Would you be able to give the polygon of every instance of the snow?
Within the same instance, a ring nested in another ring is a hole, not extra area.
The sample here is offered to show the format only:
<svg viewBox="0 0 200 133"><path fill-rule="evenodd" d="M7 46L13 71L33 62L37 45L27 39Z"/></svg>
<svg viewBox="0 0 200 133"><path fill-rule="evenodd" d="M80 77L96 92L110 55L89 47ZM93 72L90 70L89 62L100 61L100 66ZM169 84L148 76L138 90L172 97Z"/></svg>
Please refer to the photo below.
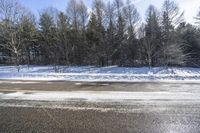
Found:
<svg viewBox="0 0 200 133"><path fill-rule="evenodd" d="M127 101L131 102L140 101L144 102L145 101L149 102L150 101L170 101L168 100L175 101L188 101L199 102L200 98L199 93L179 92L132 92L114 91L116 92L110 91L81 91L61 92L57 92L51 91L53 92L35 92L31 93L19 92L15 92L6 94L0 93L0 98L4 100L21 100L42 101L64 101L77 100L93 102L124 102L126 103Z"/></svg>
<svg viewBox="0 0 200 133"><path fill-rule="evenodd" d="M94 111L107 112L111 111L121 113L154 113L167 112L171 111L172 112L176 111L175 107L179 106L180 108L184 106L187 107L191 107L195 108L196 105L199 105L200 101L200 93L184 92L171 92L167 91L159 92L161 91L155 92L141 92L107 91L65 91L61 92L57 91L40 91L28 92L23 92L0 93L0 107L14 107L25 108L58 109L64 109L76 111L85 111L90 110ZM185 108L182 113L186 113L188 114L192 111ZM198 113L198 110L192 110L196 113Z"/></svg>
<svg viewBox="0 0 200 133"><path fill-rule="evenodd" d="M161 82L171 82L175 81L175 82L179 81L188 82L199 82L200 80L200 68L190 68L186 67L180 68L167 68L167 69L160 67L152 68L150 69L146 67L139 68L123 67L112 66L108 67L95 67L91 66L83 67L71 67L59 66L59 72L55 72L54 67L50 66L30 66L28 69L28 66L21 66L21 70L18 74L17 70L15 66L0 66L0 79L11 80L24 80L47 81L52 81L56 80L69 81L85 81L108 82Z"/></svg>
<svg viewBox="0 0 200 133"><path fill-rule="evenodd" d="M0 81L0 84L37 84L42 82L30 82L16 81Z"/></svg>

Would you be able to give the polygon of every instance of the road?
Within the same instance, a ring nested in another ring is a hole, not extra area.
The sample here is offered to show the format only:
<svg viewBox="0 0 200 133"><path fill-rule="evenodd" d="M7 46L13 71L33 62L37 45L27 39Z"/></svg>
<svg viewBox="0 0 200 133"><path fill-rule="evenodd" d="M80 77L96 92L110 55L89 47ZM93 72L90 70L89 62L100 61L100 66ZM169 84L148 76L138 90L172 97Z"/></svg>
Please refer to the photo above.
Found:
<svg viewBox="0 0 200 133"><path fill-rule="evenodd" d="M2 80L0 83L0 132L3 133L55 133L102 133L179 133L200 133L200 84L182 83L94 83L72 82L50 82L28 81L8 81Z"/></svg>

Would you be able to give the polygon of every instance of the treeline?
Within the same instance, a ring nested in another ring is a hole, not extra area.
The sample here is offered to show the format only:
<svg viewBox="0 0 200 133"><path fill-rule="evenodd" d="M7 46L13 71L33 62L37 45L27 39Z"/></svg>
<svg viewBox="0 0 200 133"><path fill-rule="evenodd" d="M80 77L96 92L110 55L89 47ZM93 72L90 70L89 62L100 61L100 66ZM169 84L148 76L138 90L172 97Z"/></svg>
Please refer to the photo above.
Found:
<svg viewBox="0 0 200 133"><path fill-rule="evenodd" d="M0 61L3 63L9 63L17 65L24 64L51 65L85 65L106 66L110 65L129 66L147 66L151 67L160 66L193 66L198 67L200 64L200 29L184 21L184 12L180 12L178 5L173 1L169 0L165 0L161 9L159 10L152 5L150 5L146 12L146 19L143 23L138 12L132 0L128 0L124 2L121 0L116 0L106 3L102 0L94 0L92 10L89 10L83 1L79 0L70 0L66 8L66 12L62 12L54 8L48 8L43 10L40 14L39 22L36 21L36 17L29 10L24 7L16 0L0 0L0 49L1 57L5 59ZM196 18L197 23L200 24L200 11Z"/></svg>

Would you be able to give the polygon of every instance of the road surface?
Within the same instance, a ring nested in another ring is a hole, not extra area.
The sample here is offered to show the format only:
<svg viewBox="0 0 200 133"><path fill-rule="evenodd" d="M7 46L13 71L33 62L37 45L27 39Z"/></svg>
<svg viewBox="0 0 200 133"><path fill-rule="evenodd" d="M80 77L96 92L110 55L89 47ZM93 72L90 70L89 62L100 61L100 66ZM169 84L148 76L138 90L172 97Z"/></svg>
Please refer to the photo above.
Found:
<svg viewBox="0 0 200 133"><path fill-rule="evenodd" d="M200 84L166 83L93 83L71 82L60 82L14 81L8 81L2 80L0 83L0 132L3 133L50 133L69 133L73 132L78 133L136 133L200 133Z"/></svg>

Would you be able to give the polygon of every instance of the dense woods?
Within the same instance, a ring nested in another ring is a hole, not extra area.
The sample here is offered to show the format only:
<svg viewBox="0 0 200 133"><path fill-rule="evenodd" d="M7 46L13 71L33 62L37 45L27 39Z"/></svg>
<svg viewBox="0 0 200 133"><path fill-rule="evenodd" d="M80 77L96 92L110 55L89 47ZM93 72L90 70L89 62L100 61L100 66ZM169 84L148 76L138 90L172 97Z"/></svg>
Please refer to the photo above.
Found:
<svg viewBox="0 0 200 133"><path fill-rule="evenodd" d="M132 2L132 0L128 0L125 2L121 0L113 0L113 2L106 2L102 0L94 0L92 10L89 10L82 0L70 0L65 12L62 12L52 7L43 10L40 14L39 20L35 17L33 13L24 7L16 0L0 0L0 64L13 64L17 66L24 64L31 65L67 65L85 65L104 66L115 65L122 66L139 67L143 66L152 67L162 66L166 67L171 66L187 66L198 67L200 64L200 30L198 27L200 24L200 10L194 18L196 21L196 26L185 22L184 17L184 12L181 11L175 1L169 0L165 0L161 9L157 9L152 5L150 5L146 12L146 17L145 21L142 20L136 8Z"/></svg>

